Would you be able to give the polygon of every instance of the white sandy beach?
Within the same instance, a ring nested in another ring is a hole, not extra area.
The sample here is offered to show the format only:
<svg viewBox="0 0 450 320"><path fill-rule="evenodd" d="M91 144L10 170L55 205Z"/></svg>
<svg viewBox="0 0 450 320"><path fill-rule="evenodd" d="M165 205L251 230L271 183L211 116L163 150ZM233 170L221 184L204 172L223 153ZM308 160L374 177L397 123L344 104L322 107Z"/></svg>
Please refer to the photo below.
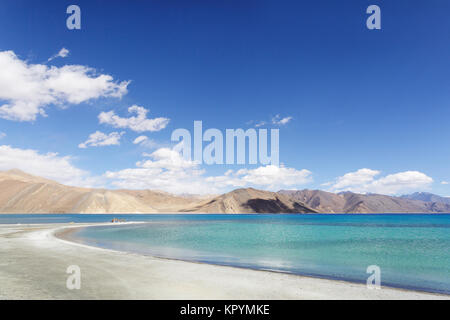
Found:
<svg viewBox="0 0 450 320"><path fill-rule="evenodd" d="M449 299L449 296L389 288L370 290L364 285L347 282L321 279L285 274L164 259L86 246L59 239L54 236L55 231L85 224L43 224L41 225L0 225L0 299ZM69 265L78 265L81 269L81 290L66 289L66 270Z"/></svg>

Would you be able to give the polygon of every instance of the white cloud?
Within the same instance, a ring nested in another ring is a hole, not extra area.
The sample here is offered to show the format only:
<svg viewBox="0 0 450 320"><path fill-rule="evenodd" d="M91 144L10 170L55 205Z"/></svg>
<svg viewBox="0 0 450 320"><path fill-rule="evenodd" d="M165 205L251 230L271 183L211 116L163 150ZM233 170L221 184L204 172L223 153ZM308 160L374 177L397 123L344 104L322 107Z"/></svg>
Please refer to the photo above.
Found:
<svg viewBox="0 0 450 320"><path fill-rule="evenodd" d="M228 170L224 175L220 176L213 176L207 177L205 178L205 182L209 183L217 190L221 190L219 191L235 188L241 188L246 186L246 182L242 180L242 178L237 175L233 170Z"/></svg>
<svg viewBox="0 0 450 320"><path fill-rule="evenodd" d="M173 170L193 169L199 166L193 161L184 159L179 152L169 148L161 148L150 154L144 153L144 156L149 157L154 160L149 160L137 162L137 166L145 168L163 168Z"/></svg>
<svg viewBox="0 0 450 320"><path fill-rule="evenodd" d="M0 139L4 138L5 136L6 138L6 134L4 132L0 132Z"/></svg>
<svg viewBox="0 0 450 320"><path fill-rule="evenodd" d="M366 169L360 169L355 172L351 172L337 178L331 185L330 191L337 192L346 191L350 191L358 193L376 193L392 195L406 192L423 190L429 188L433 181L434 180L423 173L416 171L407 171L389 175L376 179L376 176L380 175L380 171L364 168Z"/></svg>
<svg viewBox="0 0 450 320"><path fill-rule="evenodd" d="M0 118L16 121L34 121L38 115L45 116L45 110L50 104L62 106L66 104L76 104L103 97L112 97L121 98L127 91L128 81L115 82L110 75L96 73L94 69L79 65L67 65L60 67L50 66L39 64L31 64L18 58L13 51L1 51L0 56L0 101L7 102L0 106Z"/></svg>
<svg viewBox="0 0 450 320"><path fill-rule="evenodd" d="M68 56L69 52L69 50L65 48L62 48L59 52L48 59L48 62L54 60L54 59L59 57L64 58Z"/></svg>
<svg viewBox="0 0 450 320"><path fill-rule="evenodd" d="M134 105L128 108L128 113L134 113L138 116L133 116L129 118L124 118L116 115L114 111L104 112L100 113L98 117L101 124L107 124L111 125L116 128L128 128L132 130L137 132L152 131L160 131L166 127L170 120L167 118L161 117L152 119L148 119L147 116L148 110L140 106Z"/></svg>
<svg viewBox="0 0 450 320"><path fill-rule="evenodd" d="M441 184L443 185L447 185L450 183L446 181L442 181Z"/></svg>
<svg viewBox="0 0 450 320"><path fill-rule="evenodd" d="M312 182L311 172L305 169L299 170L292 168L288 168L281 166L280 167L273 165L267 165L252 169L241 169L235 172L229 170L223 177L214 177L207 180L217 183L223 183L226 185L231 185L236 187L245 186L253 186L262 187L265 189L275 191L282 188L295 186L296 185L303 185Z"/></svg>
<svg viewBox="0 0 450 320"><path fill-rule="evenodd" d="M156 189L174 193L206 193L211 192L208 185L204 184L204 179L201 177L204 171L200 169L198 165L192 161L186 160L177 152L172 149L166 148L161 148L150 154L144 154L152 159L136 162L136 168L126 169L114 172L109 171L104 174L105 178L110 179L112 185L122 188L139 189Z"/></svg>
<svg viewBox="0 0 450 320"><path fill-rule="evenodd" d="M242 169L237 171L229 170L222 176L206 176L204 171L199 164L193 161L184 159L179 152L169 148L160 148L152 153L143 155L151 159L137 162L135 167L114 172L108 171L104 176L111 181L112 185L122 188L139 189L158 189L174 193L214 193L225 192L237 187L247 187L252 186L275 191L283 187L305 184L312 181L311 174L308 170L297 170L292 168L278 167L270 165L253 169Z"/></svg>
<svg viewBox="0 0 450 320"><path fill-rule="evenodd" d="M123 134L125 134L125 132L113 132L109 134L106 134L102 132L98 131L94 133L90 134L88 139L84 142L79 144L78 147L81 148L86 148L89 146L95 147L97 146L101 146L120 145L120 139Z"/></svg>
<svg viewBox="0 0 450 320"><path fill-rule="evenodd" d="M272 123L275 125L284 125L291 121L293 118L290 116L282 118L281 118L279 114L276 115L276 116L272 118Z"/></svg>
<svg viewBox="0 0 450 320"><path fill-rule="evenodd" d="M97 178L91 177L89 173L76 167L71 163L73 159L69 156L59 156L58 153L48 153L42 154L35 150L15 148L7 145L0 145L0 169L1 171L13 169L19 169L25 172L42 177L60 182L68 185L89 187L98 185L101 181Z"/></svg>
<svg viewBox="0 0 450 320"><path fill-rule="evenodd" d="M138 144L144 147L151 149L159 146L161 145L146 136L138 136L133 142L134 144Z"/></svg>
<svg viewBox="0 0 450 320"><path fill-rule="evenodd" d="M148 138L147 136L140 136L136 138L133 142L133 144L139 144L149 139Z"/></svg>
<svg viewBox="0 0 450 320"><path fill-rule="evenodd" d="M281 118L282 117L278 114L269 121L259 121L251 120L246 123L248 125L252 125L253 123L255 127L261 127L263 126L271 123L272 125L279 126L285 125L291 121L294 118L290 116Z"/></svg>
<svg viewBox="0 0 450 320"><path fill-rule="evenodd" d="M352 188L356 186L361 186L366 185L373 182L375 176L379 175L381 173L378 171L365 168L364 169L360 169L355 172L348 173L343 176L337 178L336 182L333 184L332 188L335 190L347 190L348 188Z"/></svg>

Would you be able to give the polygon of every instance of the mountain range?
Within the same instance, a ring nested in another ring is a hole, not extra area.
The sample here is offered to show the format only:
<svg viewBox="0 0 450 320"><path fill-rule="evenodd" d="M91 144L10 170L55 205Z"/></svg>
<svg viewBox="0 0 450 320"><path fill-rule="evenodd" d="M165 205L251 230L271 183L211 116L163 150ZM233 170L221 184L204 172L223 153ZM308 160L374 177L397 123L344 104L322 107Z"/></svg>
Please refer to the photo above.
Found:
<svg viewBox="0 0 450 320"><path fill-rule="evenodd" d="M360 194L349 192L342 192L337 194L319 190L283 190L278 193L286 195L295 200L303 203L312 209L322 213L446 213L450 212L450 205L447 198L436 196L430 197L430 201L421 200L412 195L396 197L378 194Z"/></svg>
<svg viewBox="0 0 450 320"><path fill-rule="evenodd" d="M399 197L376 194L358 194L350 192L334 193L318 190L282 190L278 192L263 191L251 188L239 189L220 195L175 195L160 191L150 190L114 190L76 187L67 186L51 180L31 175L19 170L14 169L7 171L0 172L0 213L170 213L182 212L195 213L446 213L450 212L450 199L427 193L416 193Z"/></svg>

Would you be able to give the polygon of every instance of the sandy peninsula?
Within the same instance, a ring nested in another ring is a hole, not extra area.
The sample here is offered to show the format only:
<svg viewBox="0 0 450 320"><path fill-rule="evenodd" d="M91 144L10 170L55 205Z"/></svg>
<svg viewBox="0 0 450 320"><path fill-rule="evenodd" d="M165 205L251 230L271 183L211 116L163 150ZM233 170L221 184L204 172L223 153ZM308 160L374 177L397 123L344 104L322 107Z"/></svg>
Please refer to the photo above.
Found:
<svg viewBox="0 0 450 320"><path fill-rule="evenodd" d="M321 279L285 274L164 259L86 246L55 237L55 232L88 224L43 224L39 225L0 225L0 299L449 299L449 296L389 288L370 290L364 285L347 282ZM66 288L67 275L66 270L69 265L78 265L81 270L81 289L70 290Z"/></svg>

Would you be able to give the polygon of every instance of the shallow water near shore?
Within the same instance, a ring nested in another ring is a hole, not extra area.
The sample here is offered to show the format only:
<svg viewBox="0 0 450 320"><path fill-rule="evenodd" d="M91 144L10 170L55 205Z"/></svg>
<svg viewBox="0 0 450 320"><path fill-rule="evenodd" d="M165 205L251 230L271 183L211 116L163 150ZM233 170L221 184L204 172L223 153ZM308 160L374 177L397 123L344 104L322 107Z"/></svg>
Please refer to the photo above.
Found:
<svg viewBox="0 0 450 320"><path fill-rule="evenodd" d="M365 283L369 275L366 270L369 265L376 265L381 268L381 285L440 293L450 294L450 215L403 215L150 215L124 216L129 221L149 221L145 224L100 226L79 229L70 235L72 240L91 245L167 258L282 272ZM101 214L102 218L90 217L97 222L103 222L112 217Z"/></svg>

